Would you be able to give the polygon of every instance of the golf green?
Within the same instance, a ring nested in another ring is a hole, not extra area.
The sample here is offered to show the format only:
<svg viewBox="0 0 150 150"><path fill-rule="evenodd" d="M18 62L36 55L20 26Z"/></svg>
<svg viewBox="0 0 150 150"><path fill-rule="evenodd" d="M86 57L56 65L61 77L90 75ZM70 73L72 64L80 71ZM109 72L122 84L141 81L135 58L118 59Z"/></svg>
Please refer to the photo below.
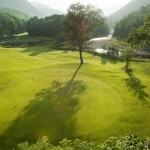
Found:
<svg viewBox="0 0 150 150"><path fill-rule="evenodd" d="M79 54L75 51L64 51L51 49L47 46L38 46L40 47L18 48L0 48L0 148L11 149L17 145L17 143L26 141L33 142L44 136L48 136L51 142L56 143L64 138L74 139L75 138L81 138L92 141L103 140L110 136L121 136L129 133L133 133L141 137L146 137L150 136L150 62L136 62L132 63L132 73L126 73L123 68L124 63L113 60L92 55L85 52L83 53L85 64L81 65L79 63Z"/></svg>

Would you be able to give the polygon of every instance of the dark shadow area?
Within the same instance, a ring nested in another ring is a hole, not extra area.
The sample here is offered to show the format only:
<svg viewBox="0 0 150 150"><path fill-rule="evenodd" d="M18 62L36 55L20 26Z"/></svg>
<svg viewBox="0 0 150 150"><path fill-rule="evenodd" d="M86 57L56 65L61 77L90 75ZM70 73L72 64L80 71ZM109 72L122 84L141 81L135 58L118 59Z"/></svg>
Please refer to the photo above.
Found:
<svg viewBox="0 0 150 150"><path fill-rule="evenodd" d="M107 63L116 64L118 63L118 60L114 58L106 56L101 56L100 61L101 59L101 64L106 65Z"/></svg>
<svg viewBox="0 0 150 150"><path fill-rule="evenodd" d="M115 57L111 56L107 54L100 54L93 52L88 52L90 53L94 56L92 57L99 56L100 58L101 64L106 65L107 63L116 64L118 63L118 59Z"/></svg>
<svg viewBox="0 0 150 150"><path fill-rule="evenodd" d="M42 48L41 46L41 50L38 46L38 48L36 47L27 47L24 51L23 49L22 53L30 53L29 56L36 56L40 54L45 53L56 51L61 51L62 53L66 53L72 51L76 51L72 49L65 49L61 48L63 49L59 48L61 49L56 49L52 48L47 45L47 48Z"/></svg>
<svg viewBox="0 0 150 150"><path fill-rule="evenodd" d="M0 41L0 45L4 46L2 47L11 48L21 48L19 47L23 48L30 47L38 46L47 45L49 44L49 40L47 40L40 38L35 37L33 38L26 36L21 36L19 37L15 36L17 37L5 38L1 39Z"/></svg>
<svg viewBox="0 0 150 150"><path fill-rule="evenodd" d="M37 41L39 42L30 41L32 42L26 41L6 41L8 42L4 42L0 44L6 48L23 48L30 47L39 46L46 45L42 42Z"/></svg>
<svg viewBox="0 0 150 150"><path fill-rule="evenodd" d="M77 68L72 77L70 81L74 81L75 78L78 72L79 71L83 64L79 64L78 68Z"/></svg>
<svg viewBox="0 0 150 150"><path fill-rule="evenodd" d="M145 105L149 107L150 107L149 102L148 100L149 96L145 91L146 86L142 84L141 80L135 76L132 72L133 71L128 71L127 73L128 77L129 78L125 79L126 84L129 90L130 91L132 92L134 96L136 96L138 101L141 102L145 107Z"/></svg>
<svg viewBox="0 0 150 150"><path fill-rule="evenodd" d="M50 87L47 88L42 90L38 93L36 94L34 99L30 102L30 104L26 106L20 114L18 118L14 120L11 124L0 137L0 149L6 149L4 150L10 149L8 150L15 148L16 144L21 142L28 141L31 143L36 141L37 137L48 136L51 142L55 144L59 141L60 141L64 138L72 138L75 136L76 128L75 130L76 117L75 115L81 106L80 102L80 98L82 94L86 91L86 86L83 82L82 80L76 80L75 78L81 66L80 64L79 66L69 81L61 82L63 81L55 80L53 81Z"/></svg>
<svg viewBox="0 0 150 150"><path fill-rule="evenodd" d="M60 50L64 50L66 52L70 50L75 50L75 47L72 46L64 42L65 43L57 42L52 42L52 44L51 42L49 46L51 49Z"/></svg>
<svg viewBox="0 0 150 150"><path fill-rule="evenodd" d="M29 56L36 56L43 53L47 53L53 51L53 50L47 47L48 48L40 48L42 49L35 47L29 47L27 48L21 52L24 53L30 53Z"/></svg>

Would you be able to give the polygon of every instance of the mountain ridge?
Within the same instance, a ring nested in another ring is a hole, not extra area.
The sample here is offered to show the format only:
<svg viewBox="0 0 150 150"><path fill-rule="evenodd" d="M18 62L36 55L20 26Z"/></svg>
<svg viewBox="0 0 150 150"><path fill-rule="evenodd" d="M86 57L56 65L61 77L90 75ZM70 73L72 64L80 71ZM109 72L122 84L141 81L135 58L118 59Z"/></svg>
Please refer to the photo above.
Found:
<svg viewBox="0 0 150 150"><path fill-rule="evenodd" d="M107 17L108 21L109 27L114 28L115 24L123 18L133 12L138 10L139 9L143 6L147 6L146 5L150 4L150 0L133 0L126 5L115 12Z"/></svg>
<svg viewBox="0 0 150 150"><path fill-rule="evenodd" d="M58 10L52 9L48 7L47 6L45 10L45 8L43 9L40 7L38 7L38 8L27 0L0 0L0 7L3 8L8 8L20 11L29 15L32 16L44 17L49 16L53 14L60 14L60 11ZM43 4L39 3L41 4L39 5L45 5Z"/></svg>
<svg viewBox="0 0 150 150"><path fill-rule="evenodd" d="M63 12L56 9L51 8L45 4L38 2L30 2L32 6L34 6L37 10L38 8L39 12L43 15L43 17L48 15L51 16L49 15L59 14L63 14Z"/></svg>

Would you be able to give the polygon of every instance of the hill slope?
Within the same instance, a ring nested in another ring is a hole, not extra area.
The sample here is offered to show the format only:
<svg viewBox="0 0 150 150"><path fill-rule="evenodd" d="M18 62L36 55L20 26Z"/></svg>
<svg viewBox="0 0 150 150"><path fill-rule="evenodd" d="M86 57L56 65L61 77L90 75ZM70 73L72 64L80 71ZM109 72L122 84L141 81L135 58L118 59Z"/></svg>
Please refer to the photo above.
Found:
<svg viewBox="0 0 150 150"><path fill-rule="evenodd" d="M8 8L0 8L0 13L10 14L15 17L25 20L28 20L31 16L28 15L19 11Z"/></svg>
<svg viewBox="0 0 150 150"><path fill-rule="evenodd" d="M138 10L140 7L145 6L149 4L150 4L150 0L132 0L132 1L122 8L117 11L111 15L107 17L109 26L112 28L115 26L116 22L117 22L132 12Z"/></svg>
<svg viewBox="0 0 150 150"><path fill-rule="evenodd" d="M20 11L21 11L28 14L32 16L40 16L41 15L39 11L35 8L26 0L20 0L22 1L18 0L10 0L12 1L8 0L0 0L0 5L1 7L5 7L13 9Z"/></svg>
<svg viewBox="0 0 150 150"><path fill-rule="evenodd" d="M38 6L37 8L37 4L35 5L34 3L34 6L29 2L26 0L10 0L12 1L8 0L0 0L0 7L10 8L16 10L23 12L31 16L36 16L41 17L50 16L52 14L56 14L59 12L55 10L55 11L52 9L47 9L50 8L44 5L44 9L43 6L43 4L38 4ZM41 7L39 7L39 5L41 5Z"/></svg>
<svg viewBox="0 0 150 150"><path fill-rule="evenodd" d="M137 28L141 26L142 24L143 26L144 20L145 17L150 15L150 5L145 6L141 7L142 8L137 11L135 11L131 13L122 19L118 22L116 24L114 28L114 32L113 36L120 38L127 38L127 37L131 31L135 28Z"/></svg>
<svg viewBox="0 0 150 150"><path fill-rule="evenodd" d="M9 8L0 8L0 38L9 37L13 36L15 34L21 33L26 31L26 21L31 17L19 11L13 10Z"/></svg>
<svg viewBox="0 0 150 150"><path fill-rule="evenodd" d="M43 17L52 15L57 14L62 14L64 13L58 10L54 9L53 9L44 4L37 2L30 2L35 8L39 10L39 11L43 16Z"/></svg>

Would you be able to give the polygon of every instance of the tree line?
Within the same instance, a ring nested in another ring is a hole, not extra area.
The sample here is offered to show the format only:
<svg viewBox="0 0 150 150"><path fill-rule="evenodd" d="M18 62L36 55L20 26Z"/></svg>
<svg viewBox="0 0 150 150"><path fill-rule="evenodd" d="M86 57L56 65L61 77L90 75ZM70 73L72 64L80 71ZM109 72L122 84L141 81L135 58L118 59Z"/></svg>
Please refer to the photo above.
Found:
<svg viewBox="0 0 150 150"><path fill-rule="evenodd" d="M29 36L44 36L49 37L56 38L60 40L63 40L64 36L63 28L63 24L65 17L64 15L54 15L47 17L43 18L39 18L35 16L36 17L31 18L27 23L27 31L29 34Z"/></svg>
<svg viewBox="0 0 150 150"><path fill-rule="evenodd" d="M27 32L28 32L30 36L44 36L56 38L60 40L63 40L65 35L64 34L64 22L66 18L66 15L53 15L48 17L42 18L34 17L30 19L27 23ZM95 28L96 29L92 31L91 37L94 38L94 37L107 36L109 33L109 28L107 23L105 20L105 22Z"/></svg>
<svg viewBox="0 0 150 150"><path fill-rule="evenodd" d="M26 15L21 14L21 12L16 11L9 9L1 8L0 11L0 37L9 37L19 33L26 32L30 33L29 34L29 36L43 36L50 37L58 39L58 41L63 41L65 37L64 30L64 21L66 17L66 15L54 15L43 18L39 18L36 16L29 18L29 16L24 16ZM91 38L103 36L107 36L109 33L109 28L107 23L105 20L105 22L98 26L92 31Z"/></svg>

